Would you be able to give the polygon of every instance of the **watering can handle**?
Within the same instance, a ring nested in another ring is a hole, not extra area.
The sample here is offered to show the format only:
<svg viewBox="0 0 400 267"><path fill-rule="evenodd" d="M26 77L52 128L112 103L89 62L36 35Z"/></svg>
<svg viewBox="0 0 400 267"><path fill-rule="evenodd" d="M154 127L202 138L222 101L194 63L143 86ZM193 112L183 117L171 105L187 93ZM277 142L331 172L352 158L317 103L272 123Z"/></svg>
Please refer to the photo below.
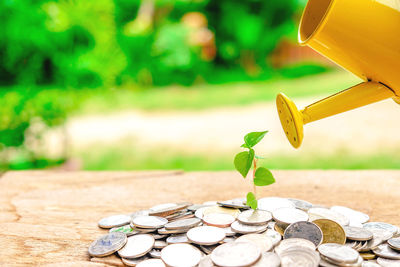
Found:
<svg viewBox="0 0 400 267"><path fill-rule="evenodd" d="M276 101L279 116L282 126L289 141L293 147L297 148L301 145L303 138L303 125L324 118L376 102L393 97L396 101L396 95L389 87L377 82L363 82L312 104L299 111L294 103L282 93L278 94Z"/></svg>

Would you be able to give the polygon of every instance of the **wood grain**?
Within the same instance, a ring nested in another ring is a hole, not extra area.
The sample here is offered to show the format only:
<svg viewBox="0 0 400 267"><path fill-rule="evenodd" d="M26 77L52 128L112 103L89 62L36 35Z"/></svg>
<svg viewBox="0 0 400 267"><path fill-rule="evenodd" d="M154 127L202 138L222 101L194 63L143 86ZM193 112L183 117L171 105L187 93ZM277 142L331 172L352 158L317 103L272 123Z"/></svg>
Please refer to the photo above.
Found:
<svg viewBox="0 0 400 267"><path fill-rule="evenodd" d="M122 264L115 255L100 259L90 259L87 250L90 242L108 231L97 228L97 221L106 216L121 213L130 213L136 210L145 209L159 203L189 201L196 203L212 200L223 200L244 196L251 188L249 181L244 180L235 172L197 172L185 173L178 171L104 172L66 172L44 171L7 172L0 179L0 266L23 266L28 265L63 266L117 266ZM320 205L344 205L368 213L373 221L383 221L400 225L400 171L341 171L274 171L277 183L259 191L259 196L276 196L300 198Z"/></svg>

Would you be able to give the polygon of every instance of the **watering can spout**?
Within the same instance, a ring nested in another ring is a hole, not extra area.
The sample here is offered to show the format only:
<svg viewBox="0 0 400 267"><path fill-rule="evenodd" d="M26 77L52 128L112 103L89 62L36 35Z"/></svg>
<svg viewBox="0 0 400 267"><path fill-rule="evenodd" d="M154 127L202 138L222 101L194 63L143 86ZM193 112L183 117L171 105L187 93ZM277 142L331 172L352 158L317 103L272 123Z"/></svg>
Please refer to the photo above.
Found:
<svg viewBox="0 0 400 267"><path fill-rule="evenodd" d="M287 137L292 146L296 148L300 147L304 136L303 129L303 125L318 120L360 107L392 97L395 98L396 96L392 90L381 83L373 82L364 82L335 94L312 104L299 111L295 104L286 96L282 93L277 95L276 102L278 113L282 126Z"/></svg>
<svg viewBox="0 0 400 267"><path fill-rule="evenodd" d="M285 134L292 145L297 148L301 145L303 138L303 126L308 123L385 99L392 98L400 105L400 76L398 71L400 67L400 36L399 32L400 18L400 5L398 1L386 0L308 0L301 19L299 29L299 45L306 45L361 78L364 82L312 104L299 111L294 103L282 93L278 95L276 100L278 112Z"/></svg>

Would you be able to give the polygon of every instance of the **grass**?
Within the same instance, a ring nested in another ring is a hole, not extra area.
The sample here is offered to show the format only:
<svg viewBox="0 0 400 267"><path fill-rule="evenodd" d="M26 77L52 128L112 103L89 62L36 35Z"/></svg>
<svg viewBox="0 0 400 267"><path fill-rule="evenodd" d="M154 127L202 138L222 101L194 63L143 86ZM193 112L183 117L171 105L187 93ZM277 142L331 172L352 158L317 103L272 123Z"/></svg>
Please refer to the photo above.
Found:
<svg viewBox="0 0 400 267"><path fill-rule="evenodd" d="M135 170L168 169L181 169L186 171L207 170L213 171L224 170L233 170L233 160L234 154L230 153L209 153L209 154L198 152L194 153L184 152L172 147L143 148L130 146L125 142L118 145L89 148L75 153L76 156L82 159L83 168L89 170ZM398 169L400 166L400 149L393 148L393 150L368 154L356 154L343 150L338 150L328 154L316 153L299 156L297 155L274 154L268 155L266 159L262 160L260 164L272 169Z"/></svg>
<svg viewBox="0 0 400 267"><path fill-rule="evenodd" d="M216 107L245 105L265 101L273 101L279 92L283 92L291 97L297 97L319 95L328 95L353 85L360 81L357 77L342 70L335 70L326 73L313 75L293 79L278 77L272 78L271 80L259 82L245 82L227 83L219 85L196 85L189 87L178 86L178 85L143 90L127 88L80 90L76 92L76 99L81 102L80 108L77 114L105 113L117 110L130 109L138 109L150 111L157 110L198 110Z"/></svg>

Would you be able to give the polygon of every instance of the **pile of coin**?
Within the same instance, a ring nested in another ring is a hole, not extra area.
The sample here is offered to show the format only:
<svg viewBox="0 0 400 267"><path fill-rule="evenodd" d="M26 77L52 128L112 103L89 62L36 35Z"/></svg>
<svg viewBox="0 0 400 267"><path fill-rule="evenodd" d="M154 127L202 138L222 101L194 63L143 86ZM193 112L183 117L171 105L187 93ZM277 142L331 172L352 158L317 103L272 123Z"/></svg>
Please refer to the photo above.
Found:
<svg viewBox="0 0 400 267"><path fill-rule="evenodd" d="M287 267L342 266L347 267L400 266L400 228L384 222L370 222L367 214L342 206L326 207L312 204L303 200L274 197L259 198L257 211L250 209L245 203L245 199L236 199L219 202L210 201L202 204L180 203L167 203L155 206L147 210L141 210L128 215L116 215L101 219L98 223L100 228L109 229L109 233L94 241L89 248L89 254L93 257L104 257L115 253L125 265L142 267L149 266L196 266L205 267L218 266L227 267L240 266Z"/></svg>

